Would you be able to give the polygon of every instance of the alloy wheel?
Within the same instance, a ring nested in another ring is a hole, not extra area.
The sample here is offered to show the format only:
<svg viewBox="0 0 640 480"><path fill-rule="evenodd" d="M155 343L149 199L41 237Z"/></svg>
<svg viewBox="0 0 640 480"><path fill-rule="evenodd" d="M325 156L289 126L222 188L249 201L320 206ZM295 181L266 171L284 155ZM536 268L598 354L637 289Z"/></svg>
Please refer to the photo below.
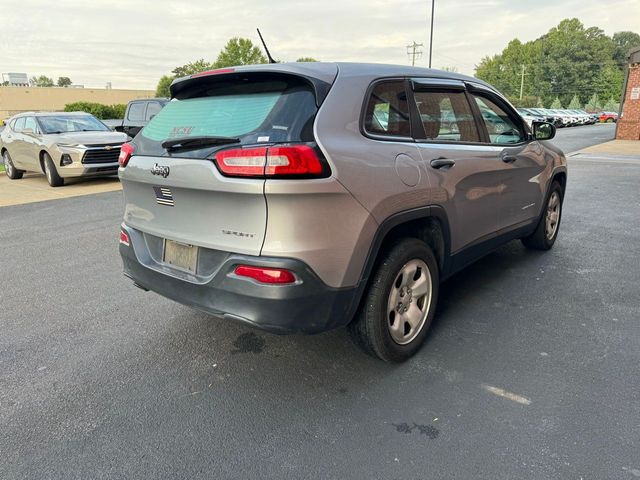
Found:
<svg viewBox="0 0 640 480"><path fill-rule="evenodd" d="M10 178L13 174L13 167L9 159L8 153L6 151L3 155L3 161L6 173Z"/></svg>
<svg viewBox="0 0 640 480"><path fill-rule="evenodd" d="M50 184L52 183L52 176L49 164L45 159L44 166L46 177L47 179Z"/></svg>
<svg viewBox="0 0 640 480"><path fill-rule="evenodd" d="M387 305L387 322L390 334L393 340L400 345L406 345L416 338L424 326L430 309L432 298L432 283L430 271L425 262L419 259L415 259L406 263L399 271L389 293Z"/></svg>
<svg viewBox="0 0 640 480"><path fill-rule="evenodd" d="M560 203L560 197L557 191L553 191L551 195L548 202L546 214L545 225L545 230L546 236L548 240L552 240L556 233L558 226L560 215L561 204Z"/></svg>

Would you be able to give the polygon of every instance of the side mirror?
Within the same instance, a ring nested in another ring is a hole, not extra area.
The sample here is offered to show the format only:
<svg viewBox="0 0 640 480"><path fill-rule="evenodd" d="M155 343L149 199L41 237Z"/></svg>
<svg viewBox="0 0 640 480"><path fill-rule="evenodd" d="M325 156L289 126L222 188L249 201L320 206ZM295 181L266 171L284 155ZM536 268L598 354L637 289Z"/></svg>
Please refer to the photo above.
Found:
<svg viewBox="0 0 640 480"><path fill-rule="evenodd" d="M553 124L546 122L534 121L532 123L533 137L537 140L549 140L555 137L556 132L556 128Z"/></svg>

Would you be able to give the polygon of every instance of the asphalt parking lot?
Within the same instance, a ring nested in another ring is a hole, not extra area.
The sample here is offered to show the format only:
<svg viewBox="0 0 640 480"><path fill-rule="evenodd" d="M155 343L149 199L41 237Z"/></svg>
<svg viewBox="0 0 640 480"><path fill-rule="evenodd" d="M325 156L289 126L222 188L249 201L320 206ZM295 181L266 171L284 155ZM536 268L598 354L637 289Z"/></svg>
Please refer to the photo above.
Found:
<svg viewBox="0 0 640 480"><path fill-rule="evenodd" d="M2 479L292 478L455 479L631 479L640 477L640 222L640 162L570 160L569 180L560 235L554 249L548 253L530 252L514 241L444 283L436 322L424 349L405 365L387 365L358 352L342 330L311 337L269 335L199 313L155 295L137 290L123 277L116 246L123 201L119 192L0 208L0 276L2 288L0 319L0 473ZM589 144L602 126L593 126L576 142Z"/></svg>

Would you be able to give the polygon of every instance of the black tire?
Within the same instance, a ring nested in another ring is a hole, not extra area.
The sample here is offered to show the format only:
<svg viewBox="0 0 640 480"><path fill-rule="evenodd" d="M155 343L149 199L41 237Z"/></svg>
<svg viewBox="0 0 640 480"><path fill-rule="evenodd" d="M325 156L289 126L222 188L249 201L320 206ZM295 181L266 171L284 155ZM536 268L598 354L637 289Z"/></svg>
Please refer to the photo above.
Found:
<svg viewBox="0 0 640 480"><path fill-rule="evenodd" d="M416 353L424 342L435 313L439 288L439 273L437 261L429 246L422 241L414 238L405 238L397 242L381 253L356 316L348 328L351 338L364 352L388 362L403 362ZM402 331L410 338L415 335L407 344L399 344L392 336L391 331L395 321L400 322L405 312L396 314L395 309L388 311L393 288L398 289L402 271L412 262L426 264L428 272L416 271L413 281L420 280L425 274L425 281L430 281L430 293L421 297L412 297L410 289L405 298L409 300L407 309L415 299L415 307L422 308L426 315L414 332L406 332L407 323L402 323ZM431 300L426 304L428 295ZM421 301L423 306L418 306Z"/></svg>
<svg viewBox="0 0 640 480"><path fill-rule="evenodd" d="M46 152L43 155L43 161L45 174L48 182L51 187L58 187L64 185L64 178L60 177L58 173L54 163L50 156Z"/></svg>
<svg viewBox="0 0 640 480"><path fill-rule="evenodd" d="M5 172L8 177L13 180L17 180L22 178L25 171L16 169L11 159L9 152L5 150L2 155L3 163L5 168Z"/></svg>
<svg viewBox="0 0 640 480"><path fill-rule="evenodd" d="M542 214L535 231L529 236L521 239L524 246L530 249L541 250L548 250L552 248L557 238L559 230L562 215L563 193L561 185L555 180L551 185L550 189L545 200L545 205ZM551 235L549 235L547 221L550 214L550 206L554 195L557 195L558 203L557 217L555 222L555 226Z"/></svg>

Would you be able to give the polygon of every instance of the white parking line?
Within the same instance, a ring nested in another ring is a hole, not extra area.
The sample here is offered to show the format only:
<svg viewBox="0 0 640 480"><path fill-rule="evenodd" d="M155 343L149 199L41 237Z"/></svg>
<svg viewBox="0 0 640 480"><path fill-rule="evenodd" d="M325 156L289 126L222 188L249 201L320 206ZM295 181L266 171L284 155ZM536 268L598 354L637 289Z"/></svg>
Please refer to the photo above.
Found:
<svg viewBox="0 0 640 480"><path fill-rule="evenodd" d="M525 405L529 405L532 403L531 400L525 397L505 390L501 388L496 387L485 384L482 384L482 388L489 392L501 397L505 398L520 404Z"/></svg>

